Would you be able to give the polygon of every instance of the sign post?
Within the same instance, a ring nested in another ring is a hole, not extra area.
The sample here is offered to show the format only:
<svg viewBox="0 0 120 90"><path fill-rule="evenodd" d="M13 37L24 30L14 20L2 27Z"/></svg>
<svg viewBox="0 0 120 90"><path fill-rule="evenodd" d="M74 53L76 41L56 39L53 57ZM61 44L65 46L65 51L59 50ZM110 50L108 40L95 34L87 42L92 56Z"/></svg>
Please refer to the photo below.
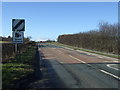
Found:
<svg viewBox="0 0 120 90"><path fill-rule="evenodd" d="M13 43L15 44L15 52L17 55L18 51L18 45L19 43L23 43L24 42L24 38L25 24L25 20L23 19L12 19L12 31L13 31L12 35L13 39Z"/></svg>
<svg viewBox="0 0 120 90"><path fill-rule="evenodd" d="M15 45L15 52L17 55L17 42Z"/></svg>

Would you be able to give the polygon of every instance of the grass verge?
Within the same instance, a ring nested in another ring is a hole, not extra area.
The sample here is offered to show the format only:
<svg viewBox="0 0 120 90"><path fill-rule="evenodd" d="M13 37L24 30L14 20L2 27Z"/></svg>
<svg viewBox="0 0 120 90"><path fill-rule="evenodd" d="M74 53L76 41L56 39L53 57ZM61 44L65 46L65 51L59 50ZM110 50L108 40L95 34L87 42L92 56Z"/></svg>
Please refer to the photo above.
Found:
<svg viewBox="0 0 120 90"><path fill-rule="evenodd" d="M9 41L0 41L0 43L12 43Z"/></svg>
<svg viewBox="0 0 120 90"><path fill-rule="evenodd" d="M96 52L98 51L94 51L86 49L76 47L63 44L56 42L52 42L49 44L57 45L58 46L70 48L75 50L79 50L92 53L96 54L110 57L115 58L119 59L118 58L118 56L116 55L105 54L104 52L98 52L100 51Z"/></svg>
<svg viewBox="0 0 120 90"><path fill-rule="evenodd" d="M2 67L2 86L3 90L5 88L14 88L16 84L21 78L28 76L28 75L33 73L34 71L34 67L35 59L34 61L36 51L36 47L32 46L29 46L27 47L25 52L19 55L13 59L9 60L8 62L3 64Z"/></svg>

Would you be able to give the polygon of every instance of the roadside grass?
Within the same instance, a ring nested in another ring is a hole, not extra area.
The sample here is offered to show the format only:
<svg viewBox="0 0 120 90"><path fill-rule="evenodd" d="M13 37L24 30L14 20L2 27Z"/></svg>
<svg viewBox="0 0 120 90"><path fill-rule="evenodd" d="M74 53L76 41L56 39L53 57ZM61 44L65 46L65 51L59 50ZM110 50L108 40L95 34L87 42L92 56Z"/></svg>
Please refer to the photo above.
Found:
<svg viewBox="0 0 120 90"><path fill-rule="evenodd" d="M97 52L88 50L82 49L77 48L79 49L77 50L82 50L83 51L92 53L101 55L110 57L115 58L119 59L118 58L118 56L111 55L102 53L103 52Z"/></svg>
<svg viewBox="0 0 120 90"><path fill-rule="evenodd" d="M113 55L107 54L104 52L100 52L98 51L97 53L97 51L85 49L76 47L63 44L56 42L52 42L49 44L51 44L63 47L70 48L75 50L79 50L92 53L95 54L106 56L114 58L117 58L118 60L118 55Z"/></svg>
<svg viewBox="0 0 120 90"><path fill-rule="evenodd" d="M12 43L9 41L0 41L0 43Z"/></svg>
<svg viewBox="0 0 120 90"><path fill-rule="evenodd" d="M3 89L6 88L15 88L13 87L17 84L15 83L19 83L18 81L22 78L28 75L33 73L34 71L34 65L35 61L34 59L35 57L36 47L32 46L28 46L30 47L27 47L26 52L23 53L19 55L13 59L10 60L6 63L2 64L2 85Z"/></svg>

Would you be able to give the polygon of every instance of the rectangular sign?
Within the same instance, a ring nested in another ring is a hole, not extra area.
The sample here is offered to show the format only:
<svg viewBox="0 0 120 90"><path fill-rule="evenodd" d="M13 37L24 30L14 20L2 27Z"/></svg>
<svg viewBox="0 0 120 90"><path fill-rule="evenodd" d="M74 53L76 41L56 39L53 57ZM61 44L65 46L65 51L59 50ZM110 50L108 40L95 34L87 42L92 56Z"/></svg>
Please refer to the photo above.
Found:
<svg viewBox="0 0 120 90"><path fill-rule="evenodd" d="M23 19L12 19L12 31L25 31L25 20Z"/></svg>
<svg viewBox="0 0 120 90"><path fill-rule="evenodd" d="M23 43L24 39L24 35L23 31L13 31L13 43Z"/></svg>

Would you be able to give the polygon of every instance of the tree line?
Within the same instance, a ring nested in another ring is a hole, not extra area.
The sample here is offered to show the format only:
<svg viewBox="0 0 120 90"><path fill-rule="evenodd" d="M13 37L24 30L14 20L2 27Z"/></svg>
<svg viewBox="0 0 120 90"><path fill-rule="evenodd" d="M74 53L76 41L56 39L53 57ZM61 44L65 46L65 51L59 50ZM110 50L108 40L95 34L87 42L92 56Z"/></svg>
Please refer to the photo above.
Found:
<svg viewBox="0 0 120 90"><path fill-rule="evenodd" d="M120 51L120 45L118 45L119 38L118 31L118 24L114 23L116 24L110 24L107 22L100 22L99 24L99 28L95 30L91 30L86 32L82 32L74 34L69 34L59 35L58 38L58 42L60 43L69 45L82 48L90 49L94 50L107 52L109 53L118 54L118 51Z"/></svg>

